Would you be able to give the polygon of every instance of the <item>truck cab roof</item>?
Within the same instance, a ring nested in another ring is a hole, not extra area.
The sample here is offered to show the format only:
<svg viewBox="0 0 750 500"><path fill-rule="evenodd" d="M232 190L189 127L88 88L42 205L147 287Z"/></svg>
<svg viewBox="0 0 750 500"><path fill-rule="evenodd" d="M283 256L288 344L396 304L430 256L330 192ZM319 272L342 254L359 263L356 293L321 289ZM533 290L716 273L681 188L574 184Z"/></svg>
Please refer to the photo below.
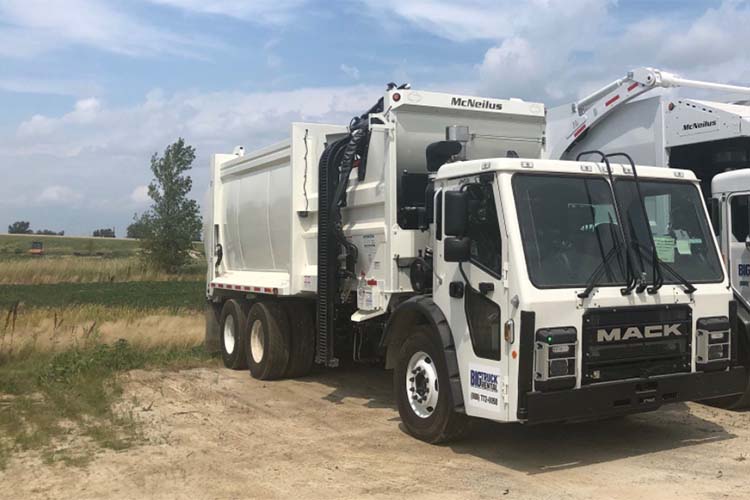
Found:
<svg viewBox="0 0 750 500"><path fill-rule="evenodd" d="M437 173L437 179L446 179L480 174L488 172L508 172L521 171L529 173L553 173L608 176L605 164L596 162L510 158L490 158L492 159L473 160L448 163L442 166ZM642 166L637 166L637 173L640 178L669 179L677 179L698 182L695 175L691 170L677 169L666 169L662 167ZM611 162L612 175L616 177L632 177L631 165Z"/></svg>
<svg viewBox="0 0 750 500"><path fill-rule="evenodd" d="M746 191L750 191L750 169L745 168L717 174L713 179L711 185L713 194L728 193Z"/></svg>

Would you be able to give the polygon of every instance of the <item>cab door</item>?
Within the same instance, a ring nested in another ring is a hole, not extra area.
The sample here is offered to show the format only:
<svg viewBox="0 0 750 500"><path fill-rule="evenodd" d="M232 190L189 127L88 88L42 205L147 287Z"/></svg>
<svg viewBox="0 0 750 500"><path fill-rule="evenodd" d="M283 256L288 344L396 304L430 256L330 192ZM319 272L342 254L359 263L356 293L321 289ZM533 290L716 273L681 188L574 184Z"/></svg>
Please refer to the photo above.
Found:
<svg viewBox="0 0 750 500"><path fill-rule="evenodd" d="M461 184L445 189L444 211L451 211L449 190L462 191L468 194L465 229L462 234L444 234L437 246L440 254L438 271L443 283L438 282L435 291L435 298L448 317L455 342L465 406L467 414L501 421L508 420L507 386L508 350L502 333L509 309L508 291L505 287L505 271L508 252L499 193L496 182L479 182L474 179L466 179ZM453 237L470 239L470 258L463 263L445 262L443 250L447 240Z"/></svg>
<svg viewBox="0 0 750 500"><path fill-rule="evenodd" d="M750 306L750 192L741 192L731 194L727 201L728 214L727 221L727 233L726 238L728 251L727 252L728 261L727 266L733 288L745 301Z"/></svg>

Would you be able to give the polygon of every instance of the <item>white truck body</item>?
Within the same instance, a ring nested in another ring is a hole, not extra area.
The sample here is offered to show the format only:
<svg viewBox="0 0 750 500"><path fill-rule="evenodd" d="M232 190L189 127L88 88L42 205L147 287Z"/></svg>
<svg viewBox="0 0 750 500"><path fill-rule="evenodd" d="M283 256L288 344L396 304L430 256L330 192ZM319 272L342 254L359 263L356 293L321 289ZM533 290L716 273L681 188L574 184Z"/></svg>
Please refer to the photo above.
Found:
<svg viewBox="0 0 750 500"><path fill-rule="evenodd" d="M365 180L358 181L356 171L351 174L345 232L360 249L358 270L366 275L367 289L361 308L365 316L384 312L392 293L412 292L407 269L399 269L400 261L408 262L428 245L428 233L401 229L398 223L398 194L401 173L427 174L424 151L428 144L445 138L445 127L458 123L469 126L475 135L466 158L484 158L503 155L510 149L525 157L539 157L542 148L545 110L542 104L511 100L489 99L400 89L398 102L388 95L382 124L373 125ZM346 126L294 123L287 140L251 153L229 155L217 154L212 157L210 231L206 239L207 248L212 249L219 243L223 248L223 258L219 266L209 266L208 295L216 288L280 295L316 294L317 287L318 162L326 143L344 134Z"/></svg>

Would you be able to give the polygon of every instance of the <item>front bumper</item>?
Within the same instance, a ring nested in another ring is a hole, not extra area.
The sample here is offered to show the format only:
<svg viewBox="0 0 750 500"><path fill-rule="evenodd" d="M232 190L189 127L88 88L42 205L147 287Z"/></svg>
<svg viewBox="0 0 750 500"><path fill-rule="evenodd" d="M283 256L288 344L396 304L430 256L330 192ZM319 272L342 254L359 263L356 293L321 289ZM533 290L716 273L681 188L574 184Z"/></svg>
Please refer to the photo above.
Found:
<svg viewBox="0 0 750 500"><path fill-rule="evenodd" d="M644 379L635 379L594 384L575 389L546 392L527 392L525 400L525 408L519 408L518 418L527 423L536 423L583 420L621 415L655 410L664 404L685 401L698 401L741 394L745 392L748 381L748 373L745 367L734 367L726 371L689 373L648 377Z"/></svg>

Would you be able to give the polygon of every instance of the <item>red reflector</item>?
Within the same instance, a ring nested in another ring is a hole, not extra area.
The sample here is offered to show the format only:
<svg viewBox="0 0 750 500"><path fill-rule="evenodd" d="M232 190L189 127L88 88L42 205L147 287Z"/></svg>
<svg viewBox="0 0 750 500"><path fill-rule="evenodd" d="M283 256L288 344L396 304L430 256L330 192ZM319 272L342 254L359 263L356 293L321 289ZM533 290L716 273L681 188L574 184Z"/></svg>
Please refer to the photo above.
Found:
<svg viewBox="0 0 750 500"><path fill-rule="evenodd" d="M575 131L574 136L575 137L577 137L585 130L586 126L587 125L583 124Z"/></svg>
<svg viewBox="0 0 750 500"><path fill-rule="evenodd" d="M618 100L620 97L621 96L617 95L606 101L605 106L609 106Z"/></svg>
<svg viewBox="0 0 750 500"><path fill-rule="evenodd" d="M640 84L636 83L632 83L627 89L629 92L636 88Z"/></svg>
<svg viewBox="0 0 750 500"><path fill-rule="evenodd" d="M263 289L264 293L273 293L273 289L269 288L265 288Z"/></svg>
<svg viewBox="0 0 750 500"><path fill-rule="evenodd" d="M210 287L214 288L215 286L216 288L216 284L214 283L210 283Z"/></svg>
<svg viewBox="0 0 750 500"><path fill-rule="evenodd" d="M371 280L367 280L367 282L366 282L368 286L377 286L377 280L373 279L369 279Z"/></svg>
<svg viewBox="0 0 750 500"><path fill-rule="evenodd" d="M396 102L400 101L401 95L398 93L394 93L392 97L393 101Z"/></svg>

